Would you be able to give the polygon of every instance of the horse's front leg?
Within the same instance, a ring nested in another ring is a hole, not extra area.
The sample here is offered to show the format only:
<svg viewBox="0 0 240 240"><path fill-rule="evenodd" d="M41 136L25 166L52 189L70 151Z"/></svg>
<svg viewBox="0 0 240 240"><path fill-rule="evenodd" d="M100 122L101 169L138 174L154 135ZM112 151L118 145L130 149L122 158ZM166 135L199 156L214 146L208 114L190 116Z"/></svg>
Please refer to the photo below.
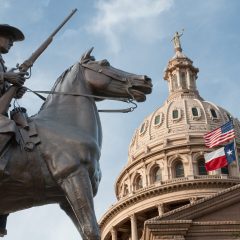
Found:
<svg viewBox="0 0 240 240"><path fill-rule="evenodd" d="M81 235L83 239L84 240L88 240L85 238L83 238L84 237L83 234L82 230L77 217L76 216L69 202L67 200L61 203L60 204L61 209L68 215L74 224L80 234Z"/></svg>
<svg viewBox="0 0 240 240"><path fill-rule="evenodd" d="M76 170L70 173L66 178L61 180L61 186L64 191L69 202L75 214L80 225L78 229L82 229L82 238L89 240L100 240L100 233L99 229L94 210L93 199L92 186L90 180L88 171L86 166L83 165Z"/></svg>

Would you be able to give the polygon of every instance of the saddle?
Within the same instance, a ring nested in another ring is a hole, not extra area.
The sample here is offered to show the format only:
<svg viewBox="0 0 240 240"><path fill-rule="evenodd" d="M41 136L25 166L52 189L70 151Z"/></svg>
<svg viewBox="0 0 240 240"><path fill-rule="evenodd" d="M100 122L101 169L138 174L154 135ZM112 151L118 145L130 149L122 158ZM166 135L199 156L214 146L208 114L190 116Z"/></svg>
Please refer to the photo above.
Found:
<svg viewBox="0 0 240 240"><path fill-rule="evenodd" d="M28 116L25 108L21 107L12 110L10 114L11 118L15 123L17 128L16 137L17 142L18 142L25 151L33 151L34 147L39 143L40 143L40 139L38 135L36 127L34 123Z"/></svg>
<svg viewBox="0 0 240 240"><path fill-rule="evenodd" d="M5 116L0 114L0 177L7 174L4 170L5 170L7 164L9 159L5 157L5 153L7 152L8 148L11 143L14 139L20 146L22 150L29 152L33 151L36 145L40 143L40 139L38 135L36 127L34 123L27 115L25 108L20 107L16 108L10 112L10 119Z"/></svg>

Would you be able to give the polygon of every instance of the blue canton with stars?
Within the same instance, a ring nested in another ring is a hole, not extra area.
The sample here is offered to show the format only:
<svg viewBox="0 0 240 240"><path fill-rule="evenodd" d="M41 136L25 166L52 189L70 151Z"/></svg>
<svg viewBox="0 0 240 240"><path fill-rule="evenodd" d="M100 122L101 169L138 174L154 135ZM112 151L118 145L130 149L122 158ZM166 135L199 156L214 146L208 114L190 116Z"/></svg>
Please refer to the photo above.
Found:
<svg viewBox="0 0 240 240"><path fill-rule="evenodd" d="M228 163L229 164L236 160L236 156L235 151L234 142L233 142L229 144L228 144L224 147L225 155L227 159Z"/></svg>

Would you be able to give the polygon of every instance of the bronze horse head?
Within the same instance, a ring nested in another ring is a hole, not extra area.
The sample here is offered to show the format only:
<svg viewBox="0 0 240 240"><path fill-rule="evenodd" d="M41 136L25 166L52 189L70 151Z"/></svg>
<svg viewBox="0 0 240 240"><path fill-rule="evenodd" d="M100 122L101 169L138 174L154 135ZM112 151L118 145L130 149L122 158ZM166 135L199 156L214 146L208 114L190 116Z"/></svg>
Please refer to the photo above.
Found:
<svg viewBox="0 0 240 240"><path fill-rule="evenodd" d="M145 94L151 93L152 86L150 77L132 74L111 67L107 60L97 61L91 55L92 48L82 56L80 61L69 68L58 78L47 99L38 113L29 119L29 125L37 130L37 134L33 134L30 126L30 132L25 132L29 137L29 141L36 143L33 152L28 152L23 150L14 139L4 152L5 166L5 173L0 179L0 214L6 214L35 206L55 203L59 203L61 207L72 220L84 240L100 240L100 235L93 204L93 198L96 194L101 177L99 162L102 142L102 135L101 124L95 100L109 99L129 99L141 102L145 100ZM35 138L41 139L39 144Z"/></svg>
<svg viewBox="0 0 240 240"><path fill-rule="evenodd" d="M142 75L138 75L122 71L111 66L109 62L105 59L100 61L95 61L90 54L93 49L92 47L89 51L84 54L81 60L80 64L84 67L85 73L85 77L90 86L93 86L93 93L99 95L103 95L106 97L113 97L130 98L135 100L138 102L142 102L146 100L145 94L151 93L152 87L151 80L149 77Z"/></svg>

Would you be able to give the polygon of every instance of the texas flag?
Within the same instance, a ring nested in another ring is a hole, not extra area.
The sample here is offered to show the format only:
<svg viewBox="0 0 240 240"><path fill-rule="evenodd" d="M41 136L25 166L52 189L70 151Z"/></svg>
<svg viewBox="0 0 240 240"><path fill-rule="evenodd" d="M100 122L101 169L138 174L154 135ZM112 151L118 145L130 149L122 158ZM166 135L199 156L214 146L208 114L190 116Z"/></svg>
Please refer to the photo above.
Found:
<svg viewBox="0 0 240 240"><path fill-rule="evenodd" d="M229 164L236 160L235 148L234 147L234 142L233 142L223 147L210 153L208 153L204 154L205 162L205 167L207 171L210 171L218 169L228 165Z"/></svg>

